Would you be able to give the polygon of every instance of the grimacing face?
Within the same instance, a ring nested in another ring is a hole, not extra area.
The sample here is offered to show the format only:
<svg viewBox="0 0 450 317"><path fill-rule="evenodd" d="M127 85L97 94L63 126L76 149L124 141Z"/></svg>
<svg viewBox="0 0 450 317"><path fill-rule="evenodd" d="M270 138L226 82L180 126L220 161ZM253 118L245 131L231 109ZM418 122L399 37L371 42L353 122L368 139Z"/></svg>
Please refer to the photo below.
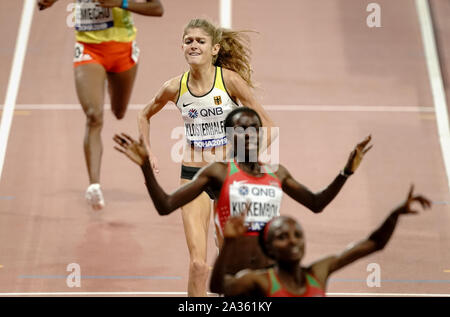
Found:
<svg viewBox="0 0 450 317"><path fill-rule="evenodd" d="M300 225L293 219L289 217L280 217L274 220L269 229L266 245L269 252L275 259L284 262L299 261L303 258L305 250L305 240L303 231Z"/></svg>
<svg viewBox="0 0 450 317"><path fill-rule="evenodd" d="M189 28L183 38L182 49L186 60L189 65L193 65L212 64L213 56L218 54L220 48L219 44L212 45L212 39L210 35L201 28Z"/></svg>

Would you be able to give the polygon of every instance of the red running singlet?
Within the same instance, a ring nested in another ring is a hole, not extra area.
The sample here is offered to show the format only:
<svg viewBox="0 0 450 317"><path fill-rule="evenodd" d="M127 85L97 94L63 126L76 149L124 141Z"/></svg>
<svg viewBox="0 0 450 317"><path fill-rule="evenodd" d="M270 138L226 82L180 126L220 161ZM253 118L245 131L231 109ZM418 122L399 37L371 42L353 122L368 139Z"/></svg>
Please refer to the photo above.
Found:
<svg viewBox="0 0 450 317"><path fill-rule="evenodd" d="M267 276L269 280L270 286L270 290L268 294L265 295L268 297L326 297L325 292L323 288L315 278L311 274L306 273L306 291L302 294L294 294L290 292L285 288L283 286L277 276L273 268L269 268L267 272Z"/></svg>
<svg viewBox="0 0 450 317"><path fill-rule="evenodd" d="M264 225L274 217L279 216L281 200L283 194L280 181L274 173L265 165L261 166L263 175L258 177L249 174L241 170L234 160L228 163L228 174L222 186L218 202L215 211L215 223L220 230L223 238L223 231L226 221L232 216L238 216L241 212L245 210L247 201L251 203L246 218L246 224L248 228L246 235L257 235Z"/></svg>

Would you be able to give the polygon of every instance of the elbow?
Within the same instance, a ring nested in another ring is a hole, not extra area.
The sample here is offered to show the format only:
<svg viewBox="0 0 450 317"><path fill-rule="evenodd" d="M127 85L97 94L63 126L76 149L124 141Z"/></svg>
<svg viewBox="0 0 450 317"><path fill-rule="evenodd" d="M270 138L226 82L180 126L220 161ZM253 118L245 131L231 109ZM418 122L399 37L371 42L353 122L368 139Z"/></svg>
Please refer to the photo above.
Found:
<svg viewBox="0 0 450 317"><path fill-rule="evenodd" d="M317 214L322 212L325 208L325 206L321 206L316 204L314 205L309 209L314 213Z"/></svg>
<svg viewBox="0 0 450 317"><path fill-rule="evenodd" d="M165 206L159 206L161 205L157 206L156 207L157 211L160 216L166 216L170 214L173 210L172 210L169 208Z"/></svg>
<svg viewBox="0 0 450 317"><path fill-rule="evenodd" d="M317 207L312 210L313 212L313 213L317 214L321 213L324 209L323 207Z"/></svg>

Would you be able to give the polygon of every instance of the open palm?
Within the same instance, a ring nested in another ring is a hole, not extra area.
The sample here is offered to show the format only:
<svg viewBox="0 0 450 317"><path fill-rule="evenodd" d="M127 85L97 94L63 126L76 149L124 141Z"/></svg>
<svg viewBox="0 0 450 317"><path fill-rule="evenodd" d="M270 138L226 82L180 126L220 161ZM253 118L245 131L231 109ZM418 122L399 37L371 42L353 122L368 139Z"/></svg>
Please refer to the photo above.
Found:
<svg viewBox="0 0 450 317"><path fill-rule="evenodd" d="M131 137L124 133L119 134L121 135L115 134L113 140L119 145L114 147L115 149L124 154L131 160L137 164L142 166L147 159L148 162L148 153L146 149L142 139L138 142Z"/></svg>

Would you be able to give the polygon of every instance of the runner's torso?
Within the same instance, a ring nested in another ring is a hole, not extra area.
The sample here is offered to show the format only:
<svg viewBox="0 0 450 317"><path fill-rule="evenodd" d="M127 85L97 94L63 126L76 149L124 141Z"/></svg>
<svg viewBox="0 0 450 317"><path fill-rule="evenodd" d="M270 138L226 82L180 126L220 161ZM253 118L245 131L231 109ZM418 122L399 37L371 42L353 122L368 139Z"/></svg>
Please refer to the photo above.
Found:
<svg viewBox="0 0 450 317"><path fill-rule="evenodd" d="M215 148L223 146L227 144L226 133L224 125L224 121L229 112L238 107L226 90L223 78L221 67L215 67L215 74L214 83L210 91L202 96L198 96L191 93L188 86L189 80L189 72L184 73L181 78L180 83L179 96L176 105L180 112L183 118L186 141L192 147L193 151L199 151L208 150L213 154ZM199 164L188 164L195 166L203 166L206 162L193 162Z"/></svg>
<svg viewBox="0 0 450 317"><path fill-rule="evenodd" d="M220 195L215 210L215 222L218 229L221 230L221 236L223 236L223 229L226 222L230 216L236 216L246 209L245 204L250 201L250 208L247 213L246 220L248 227L247 235L257 235L267 222L280 214L280 207L283 194L280 181L274 173L265 165L261 166L261 170L265 173L260 177L256 177L244 172L238 166L234 160L228 163L228 174L222 186Z"/></svg>
<svg viewBox="0 0 450 317"><path fill-rule="evenodd" d="M76 40L80 42L96 44L109 41L124 42L130 42L134 40L137 32L130 12L119 8L102 8L99 3L93 0L76 0L74 4L74 16Z"/></svg>

